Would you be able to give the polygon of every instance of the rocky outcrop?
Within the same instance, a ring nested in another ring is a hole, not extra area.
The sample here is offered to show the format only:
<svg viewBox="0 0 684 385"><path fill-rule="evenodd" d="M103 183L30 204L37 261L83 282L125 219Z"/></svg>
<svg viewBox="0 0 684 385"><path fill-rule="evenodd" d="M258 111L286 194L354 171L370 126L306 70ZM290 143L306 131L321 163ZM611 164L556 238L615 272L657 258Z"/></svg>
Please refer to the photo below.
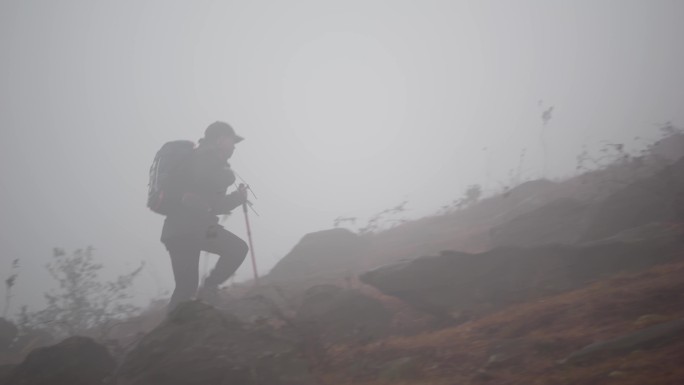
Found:
<svg viewBox="0 0 684 385"><path fill-rule="evenodd" d="M630 184L610 196L598 205L596 215L584 233L582 239L587 242L608 237L620 232L654 222L684 221L684 158L651 176Z"/></svg>
<svg viewBox="0 0 684 385"><path fill-rule="evenodd" d="M492 243L495 247L505 247L509 246L526 247L553 244L573 244L578 242L586 230L591 220L593 212L593 206L568 198L551 202L539 208L520 215L504 223L493 228L490 232Z"/></svg>
<svg viewBox="0 0 684 385"><path fill-rule="evenodd" d="M339 228L307 234L301 240L287 255L276 264L266 278L267 282L283 286L296 286L304 290L316 284L342 278L354 272L359 260L368 252L370 246L368 241L348 230Z"/></svg>
<svg viewBox="0 0 684 385"><path fill-rule="evenodd" d="M7 351L15 339L18 333L17 327L12 323L4 318L0 318L0 352Z"/></svg>
<svg viewBox="0 0 684 385"><path fill-rule="evenodd" d="M349 344L370 342L388 335L392 317L391 312L383 306L381 302L354 290L347 290L331 285L322 285L313 287L306 291L301 305L297 313L296 322L308 335L315 336L318 342L324 345L343 343Z"/></svg>
<svg viewBox="0 0 684 385"><path fill-rule="evenodd" d="M409 262L381 267L362 275L361 280L387 294L400 298L420 309L442 318L459 317L470 314L496 310L509 305L578 288L596 279L625 271L636 271L681 257L681 236L679 232L662 229L655 231L650 228L643 232L635 231L615 237L609 241L577 246L561 245L551 245L528 248L500 248L478 254L472 254L448 251L436 256L419 258Z"/></svg>
<svg viewBox="0 0 684 385"><path fill-rule="evenodd" d="M680 339L684 338L684 319L679 319L648 327L642 330L606 341L597 342L587 346L573 353L559 363L568 364L584 362L592 359L598 355L604 353L609 353L626 352L650 348L663 344L674 342Z"/></svg>
<svg viewBox="0 0 684 385"><path fill-rule="evenodd" d="M16 365L8 364L3 364L1 365L0 366L0 384L6 384L7 379Z"/></svg>
<svg viewBox="0 0 684 385"><path fill-rule="evenodd" d="M164 322L143 338L137 346L127 355L118 372L117 379L119 385L147 385L151 384L182 385L190 384L199 385L233 384L250 385L262 384L277 385L303 385L315 383L308 370L299 342L279 335L269 327L259 328L243 324L239 319L198 301L180 304Z"/></svg>
<svg viewBox="0 0 684 385"><path fill-rule="evenodd" d="M98 344L88 337L71 337L55 345L37 349L31 352L23 362L10 370L3 384L10 385L86 385L99 384L112 373L116 366L115 361L105 347Z"/></svg>

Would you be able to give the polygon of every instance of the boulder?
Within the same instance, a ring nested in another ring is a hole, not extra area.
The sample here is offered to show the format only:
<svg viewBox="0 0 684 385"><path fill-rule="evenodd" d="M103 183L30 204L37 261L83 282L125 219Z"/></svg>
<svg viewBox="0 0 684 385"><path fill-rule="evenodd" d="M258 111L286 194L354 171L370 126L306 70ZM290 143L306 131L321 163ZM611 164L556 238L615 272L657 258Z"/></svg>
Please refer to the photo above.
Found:
<svg viewBox="0 0 684 385"><path fill-rule="evenodd" d="M539 179L524 182L518 185L513 187L504 194L504 198L508 199L512 201L523 202L532 199L536 199L552 191L557 187L557 183L551 181L546 179Z"/></svg>
<svg viewBox="0 0 684 385"><path fill-rule="evenodd" d="M492 244L496 247L515 246L528 247L549 244L573 244L578 242L588 227L593 213L593 206L569 198L565 198L554 201L534 210L522 214L504 223L493 228L490 232Z"/></svg>
<svg viewBox="0 0 684 385"><path fill-rule="evenodd" d="M361 276L362 281L375 287L383 293L397 297L424 311L446 320L455 317L467 320L467 316L497 310L509 305L563 292L577 288L597 279L625 271L636 271L681 257L682 244L679 232L657 232L657 236L650 230L642 233L637 231L615 237L609 242L599 242L583 245L550 245L527 248L515 247L494 249L485 253L475 254L447 251L438 256L424 257L403 263L380 267Z"/></svg>
<svg viewBox="0 0 684 385"><path fill-rule="evenodd" d="M678 132L671 135L669 135L659 140L651 145L650 150L650 154L652 161L661 163L670 164L674 163L684 156L684 133Z"/></svg>
<svg viewBox="0 0 684 385"><path fill-rule="evenodd" d="M487 205L491 207L485 211L490 211L486 216L488 222L499 223L503 223L521 215L536 209L554 200L559 188L559 184L555 182L544 179L538 179L524 182L507 190L504 193L491 198ZM462 214L469 224L478 219L485 212L474 212L468 216L466 210Z"/></svg>
<svg viewBox="0 0 684 385"><path fill-rule="evenodd" d="M684 158L649 177L640 180L626 186L608 197L598 205L595 215L582 237L582 241L592 241L608 237L625 230L656 222L684 221Z"/></svg>
<svg viewBox="0 0 684 385"><path fill-rule="evenodd" d="M104 346L100 345L90 338L77 336L69 338L55 345L41 348L32 351L22 363L12 368L6 376L4 384L9 385L86 385L99 384L113 372L116 367L116 362Z"/></svg>
<svg viewBox="0 0 684 385"><path fill-rule="evenodd" d="M17 365L7 364L1 364L0 367L0 384L4 384L8 383L6 382L8 377L16 366Z"/></svg>
<svg viewBox="0 0 684 385"><path fill-rule="evenodd" d="M366 255L370 247L370 243L365 239L346 229L337 228L308 234L304 236L298 244L284 257L275 265L266 278L267 282L283 286L296 286L303 290L314 285L345 277L354 272L359 260Z"/></svg>
<svg viewBox="0 0 684 385"><path fill-rule="evenodd" d="M671 321L651 326L641 330L606 341L600 341L589 345L573 353L559 363L561 364L586 362L595 359L599 354L608 353L628 352L638 350L646 349L677 341L684 338L684 319L677 319Z"/></svg>
<svg viewBox="0 0 684 385"><path fill-rule="evenodd" d="M221 312L235 318L246 327L267 328L274 332L280 337L292 340L301 340L302 332L293 322L295 311L291 305L289 299L284 298L278 287L268 286L258 286L248 291L240 296L231 296L225 299L221 305Z"/></svg>
<svg viewBox="0 0 684 385"><path fill-rule="evenodd" d="M253 385L259 384L280 385L305 385L314 383L299 342L278 335L269 328L258 328L244 324L237 318L198 301L190 301L179 305L160 325L142 339L139 343L125 358L117 374L118 385L145 385L154 384L177 385L209 385L230 384Z"/></svg>
<svg viewBox="0 0 684 385"><path fill-rule="evenodd" d="M9 350L18 333L18 328L11 322L3 318L0 318L0 353Z"/></svg>
<svg viewBox="0 0 684 385"><path fill-rule="evenodd" d="M332 285L318 285L307 290L296 316L296 323L311 336L315 336L318 342L324 345L344 343L366 343L387 335L392 321L392 313L379 301L354 290L348 290Z"/></svg>

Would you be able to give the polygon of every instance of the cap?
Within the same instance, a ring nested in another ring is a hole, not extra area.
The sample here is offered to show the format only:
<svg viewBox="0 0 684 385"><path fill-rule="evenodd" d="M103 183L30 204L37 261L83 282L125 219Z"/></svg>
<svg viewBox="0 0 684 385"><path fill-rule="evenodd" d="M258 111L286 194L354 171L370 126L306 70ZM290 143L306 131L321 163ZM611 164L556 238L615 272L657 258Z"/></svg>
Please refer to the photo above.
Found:
<svg viewBox="0 0 684 385"><path fill-rule="evenodd" d="M212 142L223 136L229 136L233 137L236 143L241 142L244 138L236 134L232 126L231 127L228 123L217 121L208 126L205 131L204 138L208 141Z"/></svg>

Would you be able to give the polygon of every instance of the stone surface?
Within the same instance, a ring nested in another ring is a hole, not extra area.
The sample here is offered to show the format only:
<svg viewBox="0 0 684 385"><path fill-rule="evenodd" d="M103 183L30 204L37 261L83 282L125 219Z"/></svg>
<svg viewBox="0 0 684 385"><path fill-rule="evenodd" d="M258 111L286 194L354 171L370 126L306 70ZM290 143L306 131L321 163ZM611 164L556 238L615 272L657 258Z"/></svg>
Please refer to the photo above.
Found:
<svg viewBox="0 0 684 385"><path fill-rule="evenodd" d="M666 316L655 314L648 314L639 317L634 323L636 327L647 327L656 324L663 323L670 320L670 318Z"/></svg>
<svg viewBox="0 0 684 385"><path fill-rule="evenodd" d="M316 383L310 373L299 342L279 335L272 328L265 326L260 328L242 323L239 319L198 301L182 303L155 329L143 338L137 346L127 355L117 373L118 385L149 385L153 384L176 385L226 385L230 384L251 385L261 384L278 385L303 385Z"/></svg>
<svg viewBox="0 0 684 385"><path fill-rule="evenodd" d="M18 330L16 326L11 322L3 318L0 318L0 352L7 351L18 334Z"/></svg>
<svg viewBox="0 0 684 385"><path fill-rule="evenodd" d="M620 232L655 222L684 221L684 213L682 209L682 197L684 193L684 158L650 177L631 183L610 196L598 205L596 214L582 237L582 241L592 241L609 237Z"/></svg>
<svg viewBox="0 0 684 385"><path fill-rule="evenodd" d="M578 288L594 280L625 271L637 271L658 264L681 258L682 240L677 232L651 234L652 230L647 230L645 235L638 231L617 236L609 242L596 242L585 246L553 245L525 248L500 248L478 254L454 252L443 252L440 256L424 257L403 263L380 267L361 276L362 281L375 287L385 294L394 296L438 317L451 318L450 314L463 314L493 311L511 304L522 302Z"/></svg>
<svg viewBox="0 0 684 385"><path fill-rule="evenodd" d="M339 228L307 234L301 240L290 252L275 265L267 277L267 281L275 284L306 285L311 286L331 278L339 278L350 274L357 264L358 260L363 257L370 247L368 241L348 230Z"/></svg>
<svg viewBox="0 0 684 385"><path fill-rule="evenodd" d="M305 292L302 304L298 310L296 320L297 324L311 335L316 336L317 340L324 345L343 343L364 343L372 341L387 335L392 319L392 313L385 308L381 302L354 290L347 290L331 285L320 285L311 288Z"/></svg>
<svg viewBox="0 0 684 385"><path fill-rule="evenodd" d="M648 348L662 344L673 342L684 337L684 319L679 319L652 326L627 335L606 341L597 342L587 346L578 351L573 353L560 363L576 363L590 360L598 354L608 352L634 351Z"/></svg>
<svg viewBox="0 0 684 385"><path fill-rule="evenodd" d="M0 365L0 384L5 384L8 382L6 382L8 377L16 366L17 365L7 364L2 364L4 365Z"/></svg>
<svg viewBox="0 0 684 385"><path fill-rule="evenodd" d="M550 244L574 244L578 242L588 226L591 220L593 212L593 207L587 204L567 198L554 201L539 208L523 214L493 228L490 232L492 243L495 247L516 246L526 247Z"/></svg>
<svg viewBox="0 0 684 385"><path fill-rule="evenodd" d="M86 337L71 337L55 345L33 350L22 363L12 368L6 378L4 384L9 385L86 385L99 384L112 373L116 366L115 361L105 347Z"/></svg>
<svg viewBox="0 0 684 385"><path fill-rule="evenodd" d="M402 357L389 362L380 368L378 377L382 380L391 383L400 383L418 378L420 374L418 362L414 357Z"/></svg>

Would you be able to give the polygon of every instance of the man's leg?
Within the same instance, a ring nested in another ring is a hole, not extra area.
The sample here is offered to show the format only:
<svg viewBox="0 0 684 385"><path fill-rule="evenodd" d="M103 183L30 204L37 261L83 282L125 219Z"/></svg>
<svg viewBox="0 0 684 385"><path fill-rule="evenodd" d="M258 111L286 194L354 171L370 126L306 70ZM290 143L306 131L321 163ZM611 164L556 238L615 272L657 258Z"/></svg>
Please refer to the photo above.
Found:
<svg viewBox="0 0 684 385"><path fill-rule="evenodd" d="M210 290L215 289L233 275L243 262L249 250L248 245L240 238L234 234L226 230L221 225L216 225L211 233L202 246L202 250L219 255L219 259L216 265L204 282L204 287Z"/></svg>
<svg viewBox="0 0 684 385"><path fill-rule="evenodd" d="M197 242L178 240L169 240L165 245L170 254L172 265L176 286L168 306L168 312L170 312L181 302L192 299L196 294L198 283L200 247Z"/></svg>

